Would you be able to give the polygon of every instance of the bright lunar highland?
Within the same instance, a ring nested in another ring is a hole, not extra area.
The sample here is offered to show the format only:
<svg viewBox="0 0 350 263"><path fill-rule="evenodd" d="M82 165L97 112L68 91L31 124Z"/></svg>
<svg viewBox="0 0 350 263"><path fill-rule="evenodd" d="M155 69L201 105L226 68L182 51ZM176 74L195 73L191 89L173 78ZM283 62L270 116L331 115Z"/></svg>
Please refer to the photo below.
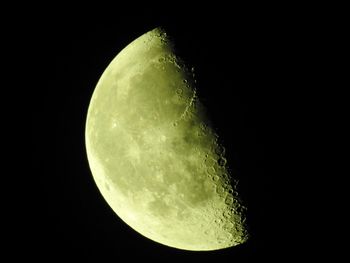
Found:
<svg viewBox="0 0 350 263"><path fill-rule="evenodd" d="M88 110L85 135L88 160L95 182L106 201L119 217L132 228L147 238L168 246L186 250L215 250L234 246L245 242L249 237L245 222L245 208L242 204L236 188L237 182L230 171L225 155L225 149L220 140L220 136L211 125L203 105L200 101L193 68L189 68L176 54L173 43L164 30L157 28L139 37L122 50L111 62L102 75L94 91Z"/></svg>

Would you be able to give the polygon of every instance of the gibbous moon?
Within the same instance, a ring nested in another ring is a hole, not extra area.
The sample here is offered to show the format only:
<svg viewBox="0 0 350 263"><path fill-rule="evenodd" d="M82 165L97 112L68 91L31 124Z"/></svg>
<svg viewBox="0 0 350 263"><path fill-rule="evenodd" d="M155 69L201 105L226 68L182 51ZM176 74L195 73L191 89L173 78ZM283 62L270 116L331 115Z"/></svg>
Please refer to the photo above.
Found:
<svg viewBox="0 0 350 263"><path fill-rule="evenodd" d="M225 154L225 147L221 145L219 136L210 125L203 106L199 100L193 70L188 68L176 54L172 44L165 31L157 28L139 37L122 50L111 62L102 75L95 89L89 106L86 125L86 145L88 160L95 182L106 201L119 217L132 228L147 238L168 246L186 250L215 250L234 246L245 242L249 238L245 225L245 208L241 203L236 187L236 182L230 173Z"/></svg>

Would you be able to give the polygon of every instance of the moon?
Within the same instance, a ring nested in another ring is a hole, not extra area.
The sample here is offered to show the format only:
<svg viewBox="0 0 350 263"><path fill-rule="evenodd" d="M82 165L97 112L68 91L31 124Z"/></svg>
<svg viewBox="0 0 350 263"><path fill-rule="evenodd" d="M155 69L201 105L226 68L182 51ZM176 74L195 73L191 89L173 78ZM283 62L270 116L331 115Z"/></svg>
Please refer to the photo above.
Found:
<svg viewBox="0 0 350 263"><path fill-rule="evenodd" d="M91 171L98 188L108 204L121 219L132 228L147 238L164 245L184 250L201 251L222 249L238 245L247 241L249 237L245 221L245 210L237 191L237 183L230 171L225 155L225 149L211 124L204 107L199 100L193 68L189 68L177 55L172 41L163 29L157 28L139 37L123 49L112 61L105 70L98 82L92 96L88 110L85 133L87 156Z"/></svg>

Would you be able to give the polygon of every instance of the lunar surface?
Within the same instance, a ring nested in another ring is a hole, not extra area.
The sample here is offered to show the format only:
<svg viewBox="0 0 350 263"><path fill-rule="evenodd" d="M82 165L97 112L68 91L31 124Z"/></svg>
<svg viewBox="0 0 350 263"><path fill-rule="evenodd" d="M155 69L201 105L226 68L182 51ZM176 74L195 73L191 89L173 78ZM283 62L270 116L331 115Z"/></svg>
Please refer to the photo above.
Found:
<svg viewBox="0 0 350 263"><path fill-rule="evenodd" d="M118 54L103 73L95 89L89 106L86 127L86 145L89 164L95 181L104 198L119 217L132 228L147 238L168 246L186 250L214 250L234 246L245 242L249 236L245 226L245 208L241 203L236 187L236 182L230 172L225 155L225 148L220 142L219 136L210 125L203 106L199 101L193 69L188 68L176 54L171 41L164 30L157 28L136 39Z"/></svg>

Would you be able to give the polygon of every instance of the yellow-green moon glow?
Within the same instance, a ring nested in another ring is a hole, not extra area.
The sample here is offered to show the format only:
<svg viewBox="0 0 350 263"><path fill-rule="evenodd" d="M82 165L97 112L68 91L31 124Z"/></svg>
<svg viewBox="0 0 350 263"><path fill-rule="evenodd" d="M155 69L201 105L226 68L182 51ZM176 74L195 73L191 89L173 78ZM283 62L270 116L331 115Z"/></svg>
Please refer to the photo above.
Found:
<svg viewBox="0 0 350 263"><path fill-rule="evenodd" d="M119 217L132 228L147 238L168 246L188 250L214 250L234 246L245 242L248 238L242 207L225 159L225 150L218 140L218 136L211 127L202 105L198 99L195 83L192 73L175 54L172 44L164 31L160 29L154 29L133 41L117 55L106 69L98 82L90 102L86 125L86 145L89 164L95 181L104 198Z"/></svg>

